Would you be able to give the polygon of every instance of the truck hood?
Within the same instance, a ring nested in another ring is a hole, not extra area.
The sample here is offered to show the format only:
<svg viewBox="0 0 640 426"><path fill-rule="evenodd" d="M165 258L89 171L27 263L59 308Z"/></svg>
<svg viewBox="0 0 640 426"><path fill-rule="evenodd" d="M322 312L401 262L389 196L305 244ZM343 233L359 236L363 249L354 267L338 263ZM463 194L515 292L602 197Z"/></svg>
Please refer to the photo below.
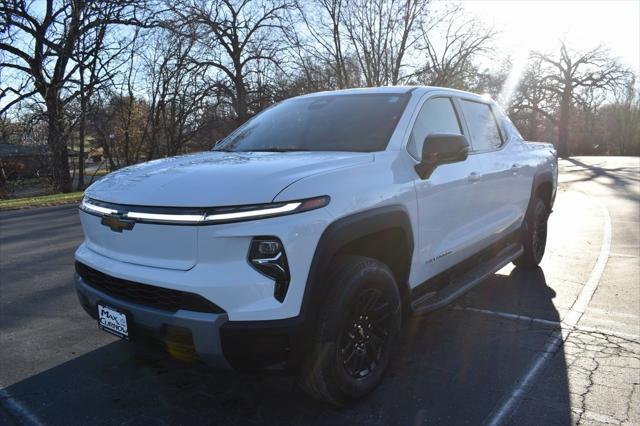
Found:
<svg viewBox="0 0 640 426"><path fill-rule="evenodd" d="M106 176L89 187L85 193L89 197L103 201L121 204L151 206L202 207L268 203L287 186L302 178L336 169L373 161L374 156L370 153L332 152L287 152L283 153L249 152L234 153L213 151L162 159L127 167Z"/></svg>

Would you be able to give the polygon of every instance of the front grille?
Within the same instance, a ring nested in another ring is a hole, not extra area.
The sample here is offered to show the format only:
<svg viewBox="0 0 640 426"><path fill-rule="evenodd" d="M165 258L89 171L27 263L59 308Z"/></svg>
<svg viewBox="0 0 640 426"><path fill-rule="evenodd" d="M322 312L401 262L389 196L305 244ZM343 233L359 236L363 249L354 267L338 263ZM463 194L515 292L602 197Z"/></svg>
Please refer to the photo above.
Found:
<svg viewBox="0 0 640 426"><path fill-rule="evenodd" d="M78 274L86 284L108 295L118 299L170 312L175 312L181 309L200 312L213 313L224 313L224 310L197 294L145 284L130 281L110 276L87 266L77 261L75 265Z"/></svg>

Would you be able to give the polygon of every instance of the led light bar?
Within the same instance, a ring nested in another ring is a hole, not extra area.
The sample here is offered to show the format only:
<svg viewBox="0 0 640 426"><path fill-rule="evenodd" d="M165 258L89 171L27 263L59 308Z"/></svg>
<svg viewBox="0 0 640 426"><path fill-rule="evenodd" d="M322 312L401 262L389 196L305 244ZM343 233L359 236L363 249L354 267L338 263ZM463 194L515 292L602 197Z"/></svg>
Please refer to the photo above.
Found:
<svg viewBox="0 0 640 426"><path fill-rule="evenodd" d="M99 216L110 215L118 215L125 218L147 223L166 223L202 225L243 221L292 214L312 210L326 206L331 199L327 196L323 196L303 200L286 202L232 207L204 208L156 207L131 206L114 204L90 199L85 197L80 204L80 209L90 214Z"/></svg>
<svg viewBox="0 0 640 426"><path fill-rule="evenodd" d="M253 210L206 215L204 219L205 222L227 221L231 220L253 218L255 217L277 215L292 212L303 204L300 202L292 202L279 207L269 208L265 208Z"/></svg>
<svg viewBox="0 0 640 426"><path fill-rule="evenodd" d="M90 213L97 213L102 215L107 214L115 214L119 211L112 209L93 204L88 201L86 197L84 197L79 208Z"/></svg>
<svg viewBox="0 0 640 426"><path fill-rule="evenodd" d="M204 218L204 214L200 215L184 214L185 215L177 214L160 214L154 213L132 212L128 212L124 215L128 218L135 219L139 219L145 221L151 221L174 222L196 222L194 223L202 222Z"/></svg>

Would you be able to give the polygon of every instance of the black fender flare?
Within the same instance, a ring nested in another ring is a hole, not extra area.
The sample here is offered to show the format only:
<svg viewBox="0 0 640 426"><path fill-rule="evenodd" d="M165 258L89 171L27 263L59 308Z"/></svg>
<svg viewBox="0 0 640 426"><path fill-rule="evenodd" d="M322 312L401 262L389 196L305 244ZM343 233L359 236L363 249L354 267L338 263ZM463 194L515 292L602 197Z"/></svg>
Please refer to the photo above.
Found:
<svg viewBox="0 0 640 426"><path fill-rule="evenodd" d="M530 196L528 205L526 211L529 212L535 199L536 192L541 185L548 183L553 187L553 173L549 170L546 170L539 172L535 175L532 183ZM551 201L551 205L553 205L553 198Z"/></svg>
<svg viewBox="0 0 640 426"><path fill-rule="evenodd" d="M328 274L330 264L336 253L348 243L378 232L393 229L400 229L404 234L408 247L409 254L407 262L405 282L399 282L398 285L406 285L414 248L414 236L409 215L405 207L400 205L390 205L367 210L343 217L330 224L322 234L317 245L308 275L300 313L308 321L314 324L319 310L329 290L324 284Z"/></svg>

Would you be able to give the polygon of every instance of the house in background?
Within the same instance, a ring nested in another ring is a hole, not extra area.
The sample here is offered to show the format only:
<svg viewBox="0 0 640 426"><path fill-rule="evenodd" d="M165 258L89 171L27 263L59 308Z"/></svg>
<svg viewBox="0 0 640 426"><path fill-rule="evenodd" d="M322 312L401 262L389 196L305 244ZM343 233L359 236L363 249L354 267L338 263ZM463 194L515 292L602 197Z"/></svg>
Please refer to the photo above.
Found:
<svg viewBox="0 0 640 426"><path fill-rule="evenodd" d="M37 177L49 175L50 153L46 146L23 145L9 144L0 139L0 180L11 180L20 178Z"/></svg>

